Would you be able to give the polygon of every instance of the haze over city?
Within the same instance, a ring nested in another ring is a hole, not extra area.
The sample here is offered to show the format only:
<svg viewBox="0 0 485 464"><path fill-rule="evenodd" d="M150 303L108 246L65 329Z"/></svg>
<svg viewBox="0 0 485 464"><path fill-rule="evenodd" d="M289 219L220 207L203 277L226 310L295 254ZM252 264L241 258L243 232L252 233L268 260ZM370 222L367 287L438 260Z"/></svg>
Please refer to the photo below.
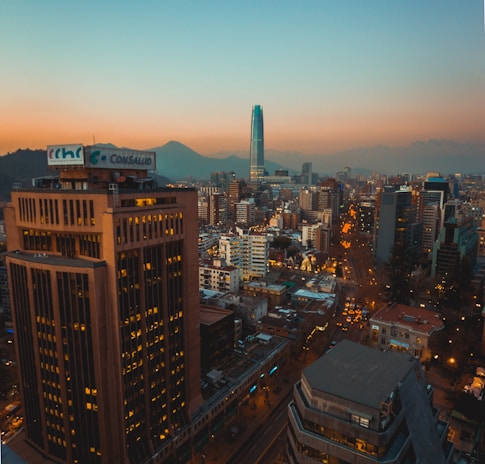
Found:
<svg viewBox="0 0 485 464"><path fill-rule="evenodd" d="M45 148L46 144L107 142L144 150L176 139L204 155L249 151L249 115L253 104L262 104L265 115L265 143L267 150L297 151L311 156L377 145L404 147L417 141L444 139L478 146L485 143L485 42L483 4L480 0L376 1L278 1L229 3L221 1L144 2L140 4L123 1L70 3L23 0L2 3L0 10L0 36L2 44L2 85L0 89L0 155L22 148Z"/></svg>

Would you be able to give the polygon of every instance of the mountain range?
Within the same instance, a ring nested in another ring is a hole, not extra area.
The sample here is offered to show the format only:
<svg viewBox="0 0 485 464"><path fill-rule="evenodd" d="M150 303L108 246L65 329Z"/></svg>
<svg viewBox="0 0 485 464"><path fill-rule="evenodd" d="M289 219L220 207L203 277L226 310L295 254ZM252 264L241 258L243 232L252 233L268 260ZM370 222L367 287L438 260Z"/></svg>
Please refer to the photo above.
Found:
<svg viewBox="0 0 485 464"><path fill-rule="evenodd" d="M328 154L306 154L296 151L279 151L267 149L265 153L265 168L270 175L274 175L275 169L287 169L290 175L301 172L303 162L311 162L313 171L322 176L334 176L346 166L351 167L353 174L369 175L372 171L382 174L393 174L402 173L421 174L431 171L445 175L459 172L464 174L475 173L485 173L485 144L468 144L446 140L428 140L413 143L405 147L391 147L383 145L357 148ZM148 149L156 153L157 172L160 183L191 178L195 180L210 178L210 173L217 171L235 171L237 179L248 177L249 165L249 153L244 151L220 152L205 157L180 142L171 141L163 145ZM24 186L30 186L32 178L49 174L45 150L20 149L15 152L0 156L0 200L7 200L13 183L20 183ZM115 147L111 143L102 145Z"/></svg>
<svg viewBox="0 0 485 464"><path fill-rule="evenodd" d="M296 151L265 150L265 167L269 175L274 175L275 169L287 169L290 175L300 173L303 162L311 162L313 171L322 176L333 176L347 166L351 167L353 174L369 175L373 172L390 175L400 173L423 174L427 172L438 172L444 175L458 173L468 174L473 173L485 173L485 144L468 144L441 139L437 140L418 141L403 147L393 147L382 145L355 148L348 150L325 154L306 154ZM196 179L208 179L212 171L234 171L237 177L247 177L249 168L249 155L247 151L223 152L203 156L181 143L172 141L164 145L149 149L157 153L157 173L173 179L192 177Z"/></svg>

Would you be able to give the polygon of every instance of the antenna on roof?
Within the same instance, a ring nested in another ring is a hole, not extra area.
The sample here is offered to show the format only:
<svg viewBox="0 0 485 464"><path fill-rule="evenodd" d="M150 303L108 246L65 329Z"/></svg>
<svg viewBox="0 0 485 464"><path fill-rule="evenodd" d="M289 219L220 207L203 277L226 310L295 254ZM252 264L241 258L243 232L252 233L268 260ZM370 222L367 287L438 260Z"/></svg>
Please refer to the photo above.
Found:
<svg viewBox="0 0 485 464"><path fill-rule="evenodd" d="M93 145L97 144L95 142L95 136L93 133Z"/></svg>

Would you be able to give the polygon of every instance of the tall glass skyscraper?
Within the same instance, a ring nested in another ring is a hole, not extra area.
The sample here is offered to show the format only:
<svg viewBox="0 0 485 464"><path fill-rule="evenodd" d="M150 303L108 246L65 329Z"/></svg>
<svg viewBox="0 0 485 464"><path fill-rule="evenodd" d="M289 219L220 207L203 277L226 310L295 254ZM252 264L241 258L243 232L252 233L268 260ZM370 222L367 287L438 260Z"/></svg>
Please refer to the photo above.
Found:
<svg viewBox="0 0 485 464"><path fill-rule="evenodd" d="M264 138L263 115L263 111L261 105L255 105L252 110L251 127L250 159L250 183L260 183L265 174L264 162Z"/></svg>

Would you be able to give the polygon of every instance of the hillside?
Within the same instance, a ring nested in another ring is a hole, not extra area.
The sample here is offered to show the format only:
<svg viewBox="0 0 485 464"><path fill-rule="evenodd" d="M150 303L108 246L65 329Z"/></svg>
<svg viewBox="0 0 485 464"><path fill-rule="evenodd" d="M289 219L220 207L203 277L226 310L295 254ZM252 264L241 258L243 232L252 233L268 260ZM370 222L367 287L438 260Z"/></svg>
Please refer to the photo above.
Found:
<svg viewBox="0 0 485 464"><path fill-rule="evenodd" d="M14 183L19 183L24 187L28 187L32 185L32 178L48 175L46 150L17 149L17 151L0 157L0 201L8 201L10 198L10 193Z"/></svg>
<svg viewBox="0 0 485 464"><path fill-rule="evenodd" d="M351 166L353 174L369 175L374 170L382 174L405 172L415 174L430 171L437 171L444 175L457 172L466 173L484 173L483 161L485 152L484 144L467 144L444 140L429 140L411 144L405 147L395 147L381 146L357 148L327 155L307 155L297 152L266 150L265 168L272 176L276 169L288 169L290 174L301 172L302 163L308 161L313 163L313 171L321 176L328 175L333 176L345 166ZM237 179L248 177L249 164L248 155L244 152L220 153L210 156L203 156L181 143L173 141L148 150L156 152L157 176L160 186L172 181L191 179L198 180L209 179L211 173L217 171L235 171ZM0 156L0 201L8 201L13 183L20 183L24 186L30 186L32 178L49 174L45 150L20 149L15 152ZM268 157L281 160L281 164L270 161ZM116 147L110 143L102 145Z"/></svg>
<svg viewBox="0 0 485 464"><path fill-rule="evenodd" d="M249 159L229 154L223 158L207 157L198 153L181 143L175 141L171 141L164 145L149 149L156 152L156 158L157 174L176 180L180 180L189 178L198 179L209 179L212 172L219 171L227 172L232 171L236 172L236 177L240 178L247 177L249 172ZM285 167L277 163L265 159L265 169L273 176L275 169L285 169Z"/></svg>
<svg viewBox="0 0 485 464"><path fill-rule="evenodd" d="M197 180L209 179L212 172L217 171L234 171L238 178L247 177L249 168L249 160L230 155L224 158L213 158L203 156L184 145L178 142L173 141L161 146L149 149L156 152L157 174L159 185L164 185L170 181L183 180L190 178ZM8 201L13 183L20 183L25 187L30 186L33 178L48 175L47 158L45 150L20 149L15 152L0 157L0 201ZM267 160L266 168L272 175L276 169L285 168L278 164ZM115 145L109 144L101 144L106 147Z"/></svg>

